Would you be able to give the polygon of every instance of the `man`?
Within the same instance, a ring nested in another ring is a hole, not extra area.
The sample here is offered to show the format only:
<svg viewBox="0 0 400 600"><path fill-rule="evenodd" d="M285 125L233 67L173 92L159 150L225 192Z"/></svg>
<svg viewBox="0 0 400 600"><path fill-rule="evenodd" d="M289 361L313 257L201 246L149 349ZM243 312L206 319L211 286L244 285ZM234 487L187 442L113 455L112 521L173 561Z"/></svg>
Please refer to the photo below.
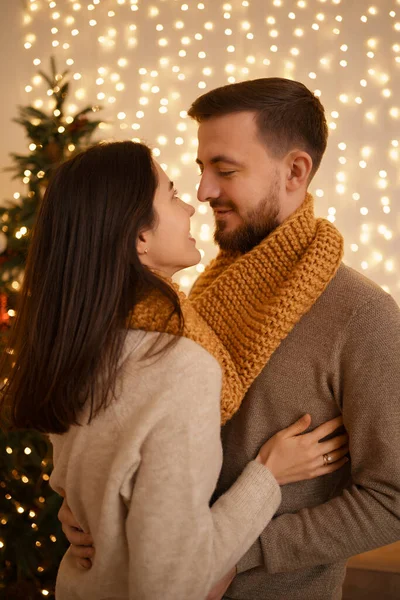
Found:
<svg viewBox="0 0 400 600"><path fill-rule="evenodd" d="M400 414L398 406L400 383L400 312L394 300L380 288L345 265L329 272L326 284L317 290L317 283L326 273L327 256L332 255L340 263L342 247L320 238L320 228L313 215L312 199L306 191L320 164L327 142L327 128L323 106L303 84L285 79L271 78L239 83L219 88L198 98L188 112L199 124L198 163L202 174L198 194L199 201L209 203L214 212L216 224L215 239L223 253L253 253L261 242L272 250L268 262L259 264L259 276L271 280L270 292L258 310L269 318L277 341L235 415L223 428L224 462L215 496L219 496L232 484L265 439L307 412L311 414L314 427L342 412L350 440L351 464L331 475L282 487L283 500L277 515L250 550L240 560L235 571L227 575L210 594L209 599L260 600L339 600L348 557L400 539ZM225 270L218 257L198 280L191 294L196 303ZM290 308L307 298L297 311L298 318L286 319Z"/></svg>

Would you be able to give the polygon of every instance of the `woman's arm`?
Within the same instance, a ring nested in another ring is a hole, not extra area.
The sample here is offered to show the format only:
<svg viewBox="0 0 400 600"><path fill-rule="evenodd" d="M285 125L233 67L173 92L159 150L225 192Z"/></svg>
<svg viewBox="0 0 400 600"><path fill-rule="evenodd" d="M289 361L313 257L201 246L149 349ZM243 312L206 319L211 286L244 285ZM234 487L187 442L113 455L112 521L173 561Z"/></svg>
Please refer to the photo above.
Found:
<svg viewBox="0 0 400 600"><path fill-rule="evenodd" d="M262 464L252 461L229 491L210 508L209 503L217 481L221 464L220 419L219 407L220 373L216 361L204 352L196 353L196 363L189 357L180 360L179 375L164 394L162 400L168 410L151 432L142 447L140 467L133 480L125 481L121 494L131 501L125 527L130 557L129 570L130 597L145 600L161 597L165 600L180 598L199 600L205 597L215 582L230 569L253 542L272 517L280 502L280 489L274 477Z"/></svg>

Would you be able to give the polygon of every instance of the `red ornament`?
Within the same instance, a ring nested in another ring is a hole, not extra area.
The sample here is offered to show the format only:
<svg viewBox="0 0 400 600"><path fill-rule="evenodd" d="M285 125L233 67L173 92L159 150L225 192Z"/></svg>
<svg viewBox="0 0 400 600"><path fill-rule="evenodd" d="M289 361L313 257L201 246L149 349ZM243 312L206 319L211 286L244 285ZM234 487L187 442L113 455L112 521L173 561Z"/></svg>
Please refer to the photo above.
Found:
<svg viewBox="0 0 400 600"><path fill-rule="evenodd" d="M10 317L9 316L7 310L7 296L1 292L0 297L0 325L7 325L9 322Z"/></svg>

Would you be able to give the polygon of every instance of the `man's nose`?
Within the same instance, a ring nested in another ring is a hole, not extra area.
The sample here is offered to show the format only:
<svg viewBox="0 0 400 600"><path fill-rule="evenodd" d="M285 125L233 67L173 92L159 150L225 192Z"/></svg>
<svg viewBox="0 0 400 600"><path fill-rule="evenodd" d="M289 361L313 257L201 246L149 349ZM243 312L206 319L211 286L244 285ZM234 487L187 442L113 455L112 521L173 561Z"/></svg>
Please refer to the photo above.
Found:
<svg viewBox="0 0 400 600"><path fill-rule="evenodd" d="M203 173L202 175L197 193L197 197L200 202L206 202L219 197L220 195L220 190L218 185L214 178L210 177Z"/></svg>

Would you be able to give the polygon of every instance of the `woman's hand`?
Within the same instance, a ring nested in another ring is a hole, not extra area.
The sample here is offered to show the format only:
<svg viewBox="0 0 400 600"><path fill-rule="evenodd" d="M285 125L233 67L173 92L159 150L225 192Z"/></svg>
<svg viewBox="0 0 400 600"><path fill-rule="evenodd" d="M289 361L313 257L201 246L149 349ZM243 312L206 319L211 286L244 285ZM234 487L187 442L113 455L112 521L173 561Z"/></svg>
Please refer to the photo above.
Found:
<svg viewBox="0 0 400 600"><path fill-rule="evenodd" d="M64 499L58 514L58 518L62 524L62 529L67 539L71 545L70 550L71 554L77 559L77 563L81 568L88 569L93 565L91 560L94 556L95 552L93 545L93 540L90 534L84 533L75 519L73 514L68 506L66 497L64 495Z"/></svg>
<svg viewBox="0 0 400 600"><path fill-rule="evenodd" d="M298 481L312 479L335 471L341 468L349 459L345 456L349 451L347 434L341 434L326 441L320 441L335 432L343 423L342 417L338 417L321 425L311 432L300 436L311 424L311 416L307 414L290 426L282 430L269 439L261 448L256 459L267 467L275 477L280 485L286 484Z"/></svg>

